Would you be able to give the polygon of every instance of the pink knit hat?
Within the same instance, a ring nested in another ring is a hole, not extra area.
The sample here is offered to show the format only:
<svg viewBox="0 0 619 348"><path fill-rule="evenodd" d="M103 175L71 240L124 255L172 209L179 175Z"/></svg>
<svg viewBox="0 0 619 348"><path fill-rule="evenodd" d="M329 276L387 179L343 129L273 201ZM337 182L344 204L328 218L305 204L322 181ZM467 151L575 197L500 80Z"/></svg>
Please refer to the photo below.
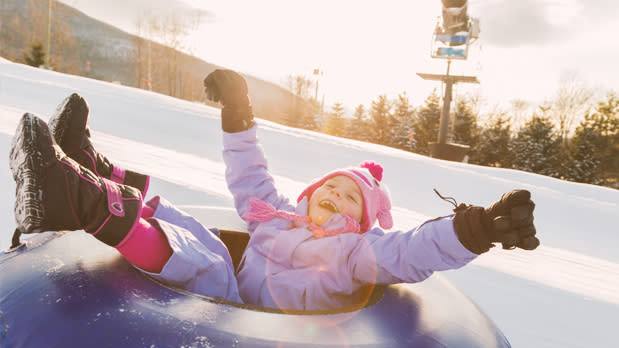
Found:
<svg viewBox="0 0 619 348"><path fill-rule="evenodd" d="M354 167L339 169L326 174L325 176L312 182L299 196L297 202L299 202L306 196L310 198L314 191L330 178L341 175L349 177L356 183L360 190L363 197L363 217L360 224L360 232L366 232L374 225L377 219L381 228L388 229L393 226L393 220L390 212L391 208L391 203L388 189L385 184L381 183L383 174L383 167L379 164L367 160L358 167Z"/></svg>

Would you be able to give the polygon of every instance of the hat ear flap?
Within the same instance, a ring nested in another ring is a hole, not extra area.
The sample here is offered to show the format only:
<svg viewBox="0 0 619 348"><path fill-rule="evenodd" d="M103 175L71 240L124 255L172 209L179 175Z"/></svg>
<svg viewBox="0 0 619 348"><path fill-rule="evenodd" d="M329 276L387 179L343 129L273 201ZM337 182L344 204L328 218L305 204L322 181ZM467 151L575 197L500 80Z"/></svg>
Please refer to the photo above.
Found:
<svg viewBox="0 0 619 348"><path fill-rule="evenodd" d="M379 191L380 193L380 201L379 210L377 214L377 218L379 223L381 227L385 229L389 229L393 227L393 219L391 213L391 205L390 192L386 184L382 184Z"/></svg>
<svg viewBox="0 0 619 348"><path fill-rule="evenodd" d="M380 210L377 215L380 227L384 229L389 229L393 227L393 219L391 213L387 210Z"/></svg>
<svg viewBox="0 0 619 348"><path fill-rule="evenodd" d="M297 203L298 203L306 196L308 197L308 201L314 190L320 185L317 185L321 182L319 181L309 185L298 197L297 199Z"/></svg>

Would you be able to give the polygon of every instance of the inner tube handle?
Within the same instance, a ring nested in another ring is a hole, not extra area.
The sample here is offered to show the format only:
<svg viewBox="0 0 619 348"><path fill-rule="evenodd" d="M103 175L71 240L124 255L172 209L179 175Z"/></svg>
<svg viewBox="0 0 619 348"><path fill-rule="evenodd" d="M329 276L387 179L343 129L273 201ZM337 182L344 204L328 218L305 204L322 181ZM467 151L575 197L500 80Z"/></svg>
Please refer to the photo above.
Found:
<svg viewBox="0 0 619 348"><path fill-rule="evenodd" d="M22 233L18 228L16 228L13 234L12 239L12 243L10 248L9 251L14 250L24 244L20 242L20 237Z"/></svg>

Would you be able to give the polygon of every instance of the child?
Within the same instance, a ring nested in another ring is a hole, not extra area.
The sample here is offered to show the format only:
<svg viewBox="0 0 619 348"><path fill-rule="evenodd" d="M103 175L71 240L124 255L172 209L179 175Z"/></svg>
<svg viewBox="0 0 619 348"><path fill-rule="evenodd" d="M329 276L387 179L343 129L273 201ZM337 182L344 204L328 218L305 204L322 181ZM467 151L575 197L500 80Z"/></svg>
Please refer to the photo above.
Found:
<svg viewBox="0 0 619 348"><path fill-rule="evenodd" d="M301 193L295 205L279 194L267 169L267 163L256 137L256 127L247 95L247 85L241 76L230 70L217 70L205 78L205 90L210 100L222 102L222 127L224 131L224 160L227 166L226 177L238 212L248 223L250 238L236 280L228 251L216 235L160 197L156 197L142 204L148 178L128 171L123 181L121 171L91 147L87 125L88 111L85 101L76 95L69 97L50 120L51 134L44 122L32 115L25 115L20 123L11 148L11 168L18 186L15 212L18 229L26 233L60 229L71 230L83 229L107 244L115 247L135 266L165 282L197 293L255 305L293 310L331 309L351 304L351 294L365 284L385 284L422 281L435 271L459 268L490 248L494 242L501 242L504 248L519 247L530 251L538 246L532 215L534 206L528 191L511 191L488 208L460 205L453 215L429 221L407 232L386 233L374 225L376 221L385 229L392 228L391 207L388 191L382 180L382 166L369 162L355 168L338 169L313 182ZM43 195L36 197L31 193L41 191Z"/></svg>

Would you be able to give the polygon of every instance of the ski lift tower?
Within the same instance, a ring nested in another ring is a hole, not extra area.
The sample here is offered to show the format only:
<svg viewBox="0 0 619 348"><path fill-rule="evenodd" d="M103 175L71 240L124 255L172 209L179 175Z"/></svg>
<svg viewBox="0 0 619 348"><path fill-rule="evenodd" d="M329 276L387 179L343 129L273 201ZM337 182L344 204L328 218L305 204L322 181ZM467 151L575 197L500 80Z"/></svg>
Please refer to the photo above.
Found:
<svg viewBox="0 0 619 348"><path fill-rule="evenodd" d="M442 16L438 17L432 40L431 54L432 58L447 59L446 75L418 73L416 74L426 80L442 81L445 85L440 122L438 141L429 143L430 155L435 158L457 161L463 161L470 146L446 142L447 138L453 83L480 83L475 76L454 76L450 75L451 60L467 60L469 47L479 36L480 29L478 19L469 17L467 11L467 0L442 0Z"/></svg>

